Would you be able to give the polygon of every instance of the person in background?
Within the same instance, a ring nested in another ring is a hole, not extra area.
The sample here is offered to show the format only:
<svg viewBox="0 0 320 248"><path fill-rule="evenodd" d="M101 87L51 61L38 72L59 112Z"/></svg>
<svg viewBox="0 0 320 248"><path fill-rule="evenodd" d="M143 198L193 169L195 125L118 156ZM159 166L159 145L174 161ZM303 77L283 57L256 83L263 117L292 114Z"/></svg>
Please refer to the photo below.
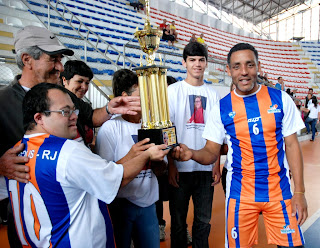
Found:
<svg viewBox="0 0 320 248"><path fill-rule="evenodd" d="M162 30L166 28L167 24L166 22L168 21L165 19L163 19L163 22L159 25L159 29Z"/></svg>
<svg viewBox="0 0 320 248"><path fill-rule="evenodd" d="M139 11L140 8L142 10L143 8L143 4L138 0L128 0L131 6L134 7L134 10Z"/></svg>
<svg viewBox="0 0 320 248"><path fill-rule="evenodd" d="M310 131L310 129L309 125L311 125L312 132L312 136L310 140L310 141L314 141L316 132L316 124L320 123L319 122L320 114L320 107L319 107L317 98L314 96L312 96L311 100L311 104L308 105L308 108L301 108L304 112L308 113L308 117L305 120L305 124L307 129L307 133L311 132Z"/></svg>
<svg viewBox="0 0 320 248"><path fill-rule="evenodd" d="M201 32L200 37L197 38L197 42L198 42L206 47L207 47L207 46L204 39L204 34L202 33Z"/></svg>
<svg viewBox="0 0 320 248"><path fill-rule="evenodd" d="M80 99L83 99L85 95L88 90L90 82L93 77L93 73L89 66L84 62L80 60L70 60L65 63L64 67L64 71L60 75L63 86L74 94ZM85 125L84 132L85 130L85 144L91 145L94 139L94 135L93 128ZM84 104L88 105L88 108L92 108L90 103L82 100ZM82 138L79 132L76 140L81 140Z"/></svg>
<svg viewBox="0 0 320 248"><path fill-rule="evenodd" d="M309 99L310 101L312 96L313 96L313 88L309 88L308 91L308 93L305 99L305 105L304 105L306 109L308 106Z"/></svg>
<svg viewBox="0 0 320 248"><path fill-rule="evenodd" d="M189 42L196 42L197 40L196 36L194 35L196 34L192 34L191 38L190 38Z"/></svg>
<svg viewBox="0 0 320 248"><path fill-rule="evenodd" d="M168 41L168 45L173 46L174 46L174 43L175 39L174 35L170 33L170 25L168 24L164 30L163 28L163 33L162 38L163 40L167 40Z"/></svg>
<svg viewBox="0 0 320 248"><path fill-rule="evenodd" d="M160 246L159 237L159 226L156 211L155 203L159 198L158 180L153 172L151 163L146 163L137 176L127 185L119 191L116 198L109 206L111 216L113 223L116 243L118 248L129 248L131 243L131 237L135 247L151 247L155 248ZM152 146L152 144L148 144L149 138L142 140L138 142L138 130L141 129L141 112L134 116L126 115L120 115L103 124L98 133L96 144L96 152L103 158L109 161L115 161L120 164L133 158L140 154L145 150ZM112 82L114 96L140 96L139 92L138 79L135 73L127 69L122 69L115 72ZM162 152L166 154L170 151L167 150ZM161 146L166 148L166 145Z"/></svg>
<svg viewBox="0 0 320 248"><path fill-rule="evenodd" d="M278 77L277 81L278 79L278 81L275 85L275 87L276 89L284 91L285 90L285 86L284 81L282 77Z"/></svg>
<svg viewBox="0 0 320 248"><path fill-rule="evenodd" d="M178 33L175 26L175 21L172 21L170 27L170 34L174 35L175 39L175 41L177 41Z"/></svg>

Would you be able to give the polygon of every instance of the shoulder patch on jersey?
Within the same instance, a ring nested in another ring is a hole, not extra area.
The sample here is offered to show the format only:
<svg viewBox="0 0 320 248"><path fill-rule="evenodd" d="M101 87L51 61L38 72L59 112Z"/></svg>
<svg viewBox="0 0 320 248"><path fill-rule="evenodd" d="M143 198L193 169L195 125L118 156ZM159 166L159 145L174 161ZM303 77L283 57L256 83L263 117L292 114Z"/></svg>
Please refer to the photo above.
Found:
<svg viewBox="0 0 320 248"><path fill-rule="evenodd" d="M266 111L269 113L281 113L281 109L278 109L278 105L276 104L274 104L269 107L271 108Z"/></svg>

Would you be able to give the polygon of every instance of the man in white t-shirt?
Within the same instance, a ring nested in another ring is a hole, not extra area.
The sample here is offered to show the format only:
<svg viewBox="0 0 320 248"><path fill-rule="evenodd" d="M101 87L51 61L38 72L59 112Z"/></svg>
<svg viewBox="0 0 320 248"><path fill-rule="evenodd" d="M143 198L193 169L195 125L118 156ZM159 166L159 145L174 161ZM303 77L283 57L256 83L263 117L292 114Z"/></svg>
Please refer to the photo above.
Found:
<svg viewBox="0 0 320 248"><path fill-rule="evenodd" d="M23 102L23 121L26 132L22 140L15 145L17 146L23 143L25 148L19 155L29 157L29 162L25 164L30 168L30 178L28 183L20 183L13 179L7 179L7 185L14 215L15 224L20 241L23 246L34 247L90 247L95 248L101 247L115 248L112 225L106 204L112 202L118 192L119 188L128 184L141 170L149 160L162 160L167 153L163 150L167 145L158 146L150 145L150 148L131 159L121 164L106 161L97 155L92 153L83 143L72 140L77 136L77 120L79 112L72 101L67 89L61 86L49 83L42 83L33 87L26 95Z"/></svg>
<svg viewBox="0 0 320 248"><path fill-rule="evenodd" d="M213 169L212 165L203 165L191 160L186 162L180 162L170 163L169 168L169 181L170 185L169 194L169 202L171 218L171 247L187 248L187 242L186 221L190 197L192 196L194 207L194 221L192 229L193 243L193 247L203 248L208 247L208 238L211 226L210 225L214 187L212 185L212 181L217 173ZM183 55L183 64L187 71L187 76L185 80L173 84L168 87L168 94L170 115L170 119L176 127L178 142L186 144L194 149L200 149L204 147L206 141L201 137L210 111L219 98L215 90L210 86L205 84L203 80L204 72L207 66L207 49L201 44L197 42L191 42L184 48ZM218 183L220 176L214 181ZM219 165L213 168L219 169Z"/></svg>

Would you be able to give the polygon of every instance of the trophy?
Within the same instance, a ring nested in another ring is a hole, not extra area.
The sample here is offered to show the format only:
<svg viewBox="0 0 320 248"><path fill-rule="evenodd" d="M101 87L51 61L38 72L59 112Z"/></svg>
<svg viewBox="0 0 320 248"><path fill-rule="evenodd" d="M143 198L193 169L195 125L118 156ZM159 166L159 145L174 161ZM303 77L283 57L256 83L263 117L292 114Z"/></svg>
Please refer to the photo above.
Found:
<svg viewBox="0 0 320 248"><path fill-rule="evenodd" d="M167 91L167 67L162 65L162 61L160 55L160 66L155 65L154 61L155 59L155 52L159 49L160 39L162 35L162 31L151 27L149 16L150 9L149 0L147 0L145 5L147 18L143 30L137 30L134 35L138 38L141 49L146 55L146 65L142 65L142 56L141 59L140 66L133 69L137 73L140 95L142 118L142 122L141 129L138 130L138 140L140 141L146 138L150 138L150 143L155 143L156 145L163 144L167 144L169 149L177 145L176 129L175 128L170 120Z"/></svg>

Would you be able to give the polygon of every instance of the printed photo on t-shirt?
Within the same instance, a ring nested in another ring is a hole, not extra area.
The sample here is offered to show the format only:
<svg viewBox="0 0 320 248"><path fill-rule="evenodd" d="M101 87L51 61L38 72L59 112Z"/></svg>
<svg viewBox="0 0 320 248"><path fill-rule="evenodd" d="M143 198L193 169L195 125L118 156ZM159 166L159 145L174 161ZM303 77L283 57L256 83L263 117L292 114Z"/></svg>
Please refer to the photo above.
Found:
<svg viewBox="0 0 320 248"><path fill-rule="evenodd" d="M207 97L196 95L189 95L189 99L190 109L191 116L187 123L197 123L204 124L204 112L206 108Z"/></svg>

